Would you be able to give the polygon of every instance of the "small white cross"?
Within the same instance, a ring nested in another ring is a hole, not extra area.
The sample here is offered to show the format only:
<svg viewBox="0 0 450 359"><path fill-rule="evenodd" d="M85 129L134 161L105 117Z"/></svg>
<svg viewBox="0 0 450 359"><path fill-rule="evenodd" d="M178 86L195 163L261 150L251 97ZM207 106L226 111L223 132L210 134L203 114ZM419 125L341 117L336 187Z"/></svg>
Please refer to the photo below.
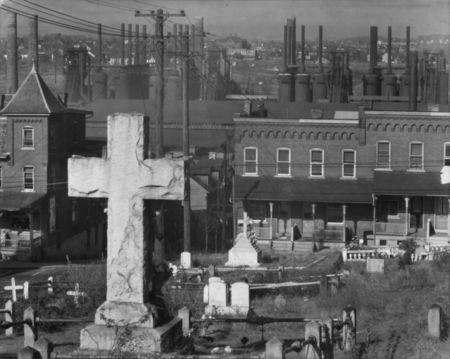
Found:
<svg viewBox="0 0 450 359"><path fill-rule="evenodd" d="M29 284L26 280L23 285L16 285L15 279L13 276L11 279L11 286L5 286L4 289L6 291L12 291L12 300L13 302L17 302L17 291L19 290L23 290L23 295L24 299L28 299L29 295Z"/></svg>
<svg viewBox="0 0 450 359"><path fill-rule="evenodd" d="M79 283L76 283L75 286L75 290L73 291L67 291L66 294L74 297L74 302L77 307L79 304L79 297L85 297L86 295L86 293L84 292L80 292L79 287Z"/></svg>

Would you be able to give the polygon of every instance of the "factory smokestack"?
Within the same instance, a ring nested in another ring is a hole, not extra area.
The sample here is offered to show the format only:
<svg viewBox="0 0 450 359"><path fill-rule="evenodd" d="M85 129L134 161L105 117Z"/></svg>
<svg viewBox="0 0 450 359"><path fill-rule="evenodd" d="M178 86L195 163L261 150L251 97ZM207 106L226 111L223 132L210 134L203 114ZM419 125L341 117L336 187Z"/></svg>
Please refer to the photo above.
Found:
<svg viewBox="0 0 450 359"><path fill-rule="evenodd" d="M133 63L133 54L132 41L133 35L132 24L128 24L128 65L132 65Z"/></svg>
<svg viewBox="0 0 450 359"><path fill-rule="evenodd" d="M121 25L121 65L125 65L125 59L126 55L125 46L125 25L123 22Z"/></svg>
<svg viewBox="0 0 450 359"><path fill-rule="evenodd" d="M16 93L18 86L18 68L17 45L17 13L13 13L8 17L7 28L7 63L6 86L6 93Z"/></svg>
<svg viewBox="0 0 450 359"><path fill-rule="evenodd" d="M140 61L141 60L140 53L140 33L139 24L136 24L135 27L135 63L136 65L140 65L141 64Z"/></svg>
<svg viewBox="0 0 450 359"><path fill-rule="evenodd" d="M375 26L371 26L370 29L370 71L371 73L375 73L375 69L377 65L377 44L378 40L377 27Z"/></svg>
<svg viewBox="0 0 450 359"><path fill-rule="evenodd" d="M305 53L305 27L303 24L301 27L301 67L301 71L302 73L306 73Z"/></svg>
<svg viewBox="0 0 450 359"><path fill-rule="evenodd" d="M39 64L38 41L38 17L36 14L30 21L29 35L28 44L28 56L30 67L34 64L36 72L39 72Z"/></svg>
<svg viewBox="0 0 450 359"><path fill-rule="evenodd" d="M145 65L147 61L147 43L148 39L147 30L147 26L145 25L143 25L142 32L142 39L143 37L142 43L141 60L141 64Z"/></svg>
<svg viewBox="0 0 450 359"><path fill-rule="evenodd" d="M388 73L391 74L392 72L392 27L390 26L388 26L388 33L387 48L388 60L387 58L388 64Z"/></svg>
<svg viewBox="0 0 450 359"><path fill-rule="evenodd" d="M409 72L410 70L410 26L407 26L406 29L406 71Z"/></svg>
<svg viewBox="0 0 450 359"><path fill-rule="evenodd" d="M102 36L102 26L99 22L98 27L98 63L101 64L102 64L103 60L103 53Z"/></svg>
<svg viewBox="0 0 450 359"><path fill-rule="evenodd" d="M410 71L411 79L410 87L409 106L409 110L412 111L417 111L417 106L418 84L418 55L417 51L413 51L410 55L411 55L410 63L411 65Z"/></svg>
<svg viewBox="0 0 450 359"><path fill-rule="evenodd" d="M319 71L321 73L323 73L323 27L321 24L319 27L319 36L318 53Z"/></svg>

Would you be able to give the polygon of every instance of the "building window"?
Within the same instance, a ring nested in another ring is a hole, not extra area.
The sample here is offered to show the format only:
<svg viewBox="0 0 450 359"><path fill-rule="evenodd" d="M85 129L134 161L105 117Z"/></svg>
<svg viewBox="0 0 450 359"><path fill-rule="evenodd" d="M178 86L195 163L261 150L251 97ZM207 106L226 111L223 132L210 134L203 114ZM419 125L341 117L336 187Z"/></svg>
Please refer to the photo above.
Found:
<svg viewBox="0 0 450 359"><path fill-rule="evenodd" d="M25 148L34 148L34 131L33 127L29 126L25 126L24 128L23 126L22 137L22 147Z"/></svg>
<svg viewBox="0 0 450 359"><path fill-rule="evenodd" d="M314 149L310 150L310 176L324 177L324 151L321 149Z"/></svg>
<svg viewBox="0 0 450 359"><path fill-rule="evenodd" d="M257 148L253 147L248 147L244 149L244 174L247 175L257 175L258 168L257 167L257 163L258 153Z"/></svg>
<svg viewBox="0 0 450 359"><path fill-rule="evenodd" d="M445 143L444 146L444 166L450 166L450 143Z"/></svg>
<svg viewBox="0 0 450 359"><path fill-rule="evenodd" d="M390 142L388 141L379 141L377 144L377 159L376 168L379 169L390 169Z"/></svg>
<svg viewBox="0 0 450 359"><path fill-rule="evenodd" d="M30 166L25 166L23 169L23 186L24 190L26 190L30 191L34 190L34 167Z"/></svg>
<svg viewBox="0 0 450 359"><path fill-rule="evenodd" d="M419 142L412 142L410 144L409 169L414 170L423 170L423 143Z"/></svg>
<svg viewBox="0 0 450 359"><path fill-rule="evenodd" d="M285 176L289 176L291 173L291 167L290 163L291 159L291 153L290 149L286 148L278 148L277 151L277 175Z"/></svg>
<svg viewBox="0 0 450 359"><path fill-rule="evenodd" d="M353 150L343 150L342 155L342 177L349 177L354 178L356 175L355 169L356 157L356 152Z"/></svg>

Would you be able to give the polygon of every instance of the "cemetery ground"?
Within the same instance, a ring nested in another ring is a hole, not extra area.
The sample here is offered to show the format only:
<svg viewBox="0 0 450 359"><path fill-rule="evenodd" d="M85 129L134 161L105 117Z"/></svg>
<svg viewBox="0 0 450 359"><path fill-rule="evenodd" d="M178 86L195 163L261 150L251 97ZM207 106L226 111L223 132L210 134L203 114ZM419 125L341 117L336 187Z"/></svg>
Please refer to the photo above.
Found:
<svg viewBox="0 0 450 359"><path fill-rule="evenodd" d="M251 307L258 316L285 318L299 317L324 319L341 317L343 308L348 305L355 306L357 313L357 345L351 353L345 353L336 348L334 359L347 358L411 358L415 359L448 358L450 345L448 337L448 317L444 318L443 340L428 337L427 314L431 304L439 304L447 316L450 312L449 294L450 254L444 255L436 261L424 261L408 265L399 265L399 259L387 259L384 273L367 274L364 263L343 263L339 261L340 252L322 251L316 253L296 256L264 253L262 267L272 268L296 266L302 268L298 270L284 270L281 279L277 271L243 270L218 272L221 278L230 283L246 278L250 283L272 283L307 279L311 276L341 272L346 272L337 293L327 293L296 288L287 288L268 290L251 290ZM95 310L105 300L105 266L101 263L88 265L66 265L64 270L55 273L54 295L49 295L45 287L30 287L30 300L25 301L19 297L16 314L17 321L22 318L23 309L31 305L41 318L77 318L88 321L93 321ZM179 351L187 355L195 344L196 354L208 354L216 348L220 350L229 345L236 353L255 353L264 351L264 340L268 340L275 336L289 343L304 337L304 323L279 323L265 324L263 333L260 325L241 323L214 323L203 330L194 322L192 336ZM200 318L203 313L204 306L202 298L203 286L207 281L207 272L200 284L197 278L180 271L177 276L181 282L173 278L165 285L165 298L170 311L174 314L183 306L188 306L194 319ZM40 336L44 336L55 344L54 353L69 353L78 348L80 330L89 323L43 323L39 325ZM16 335L11 338L0 335L0 359L7 353L16 353L24 346L19 326ZM213 263L218 267L226 262L226 254L193 254L193 264L198 267ZM74 283L79 283L80 287L87 295L79 298L79 306L75 305L74 298L65 295L66 291L74 288ZM300 358L299 353L291 352L285 358ZM4 305L4 298L0 296L0 307ZM46 271L46 275L54 274Z"/></svg>

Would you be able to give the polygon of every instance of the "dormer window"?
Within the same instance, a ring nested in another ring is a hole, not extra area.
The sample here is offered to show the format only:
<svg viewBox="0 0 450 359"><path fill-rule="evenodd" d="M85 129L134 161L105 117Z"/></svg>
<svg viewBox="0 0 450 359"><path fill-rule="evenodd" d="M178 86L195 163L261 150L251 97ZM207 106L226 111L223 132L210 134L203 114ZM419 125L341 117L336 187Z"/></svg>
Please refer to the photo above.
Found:
<svg viewBox="0 0 450 359"><path fill-rule="evenodd" d="M22 136L22 148L25 149L34 149L34 128L31 126L25 126L23 127Z"/></svg>

